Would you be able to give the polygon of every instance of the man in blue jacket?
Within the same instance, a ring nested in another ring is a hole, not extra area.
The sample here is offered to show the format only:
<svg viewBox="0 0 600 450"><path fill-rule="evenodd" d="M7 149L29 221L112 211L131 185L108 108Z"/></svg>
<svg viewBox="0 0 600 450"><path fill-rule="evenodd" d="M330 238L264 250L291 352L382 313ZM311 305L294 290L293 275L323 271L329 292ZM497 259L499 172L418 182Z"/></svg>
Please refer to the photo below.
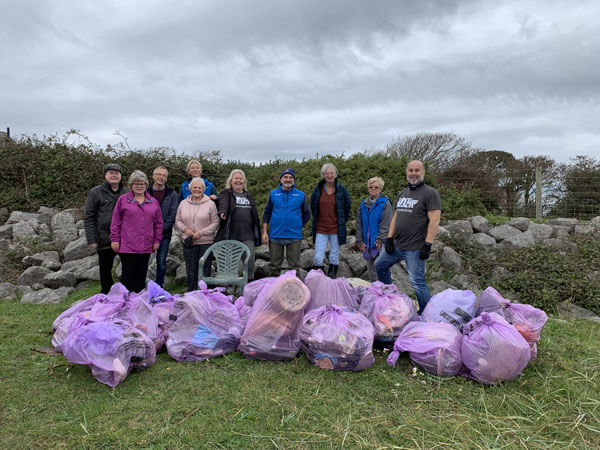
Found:
<svg viewBox="0 0 600 450"><path fill-rule="evenodd" d="M300 256L303 226L310 220L310 211L305 193L295 188L295 173L293 169L287 168L281 173L279 187L270 192L263 216L262 242L269 245L271 275L276 277L280 274L285 250L287 262L290 269L298 269ZM270 226L270 233L266 232Z"/></svg>
<svg viewBox="0 0 600 450"><path fill-rule="evenodd" d="M171 188L166 185L168 178L168 170L163 166L157 166L153 172L153 185L148 188L148 193L153 197L157 199L161 208L163 223L163 232L162 239L156 254L156 281L160 286L164 286L164 281L166 270L166 261L168 254L168 250L172 235L172 230L175 220L178 204L179 203L177 193Z"/></svg>

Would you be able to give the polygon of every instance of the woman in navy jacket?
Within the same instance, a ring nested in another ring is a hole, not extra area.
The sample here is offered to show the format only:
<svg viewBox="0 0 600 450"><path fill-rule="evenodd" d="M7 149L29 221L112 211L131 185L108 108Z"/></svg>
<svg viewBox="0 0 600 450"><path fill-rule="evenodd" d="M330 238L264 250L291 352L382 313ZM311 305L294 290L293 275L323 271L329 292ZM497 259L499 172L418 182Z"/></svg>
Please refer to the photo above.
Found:
<svg viewBox="0 0 600 450"><path fill-rule="evenodd" d="M347 236L346 224L350 211L350 197L346 188L337 181L337 169L332 163L325 163L320 170L323 178L317 185L311 195L311 210L313 218L312 231L315 246L314 269L323 269L325 252L328 241L330 246L328 276L336 279L339 263L339 251L340 245L345 244Z"/></svg>

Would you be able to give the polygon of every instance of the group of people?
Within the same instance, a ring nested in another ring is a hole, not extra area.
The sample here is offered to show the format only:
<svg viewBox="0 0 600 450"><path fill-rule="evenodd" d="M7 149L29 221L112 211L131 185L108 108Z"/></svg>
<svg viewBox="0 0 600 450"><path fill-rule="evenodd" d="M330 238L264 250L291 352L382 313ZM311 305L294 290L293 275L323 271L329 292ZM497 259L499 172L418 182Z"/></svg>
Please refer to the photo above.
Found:
<svg viewBox="0 0 600 450"><path fill-rule="evenodd" d="M89 192L85 209L85 230L88 244L96 249L99 259L101 290L106 294L113 284L112 269L115 255L119 254L122 265L121 282L131 291L138 292L144 288L150 255L156 251L156 282L162 286L165 279L167 254L174 226L182 233L188 290L197 290L199 261L210 245L219 240L233 239L244 243L250 250L248 280L254 279L255 248L263 244L269 247L271 275L280 275L285 255L288 268L299 268L303 228L312 217L312 234L314 241L314 255L313 268L325 271L325 252L329 245L327 276L335 278L338 272L340 248L347 240L347 225L351 206L349 191L339 181L336 167L329 163L322 165L320 179L308 199L305 193L296 188L296 173L289 167L280 174L278 187L270 191L260 224L256 203L246 188L248 179L240 168L232 170L222 191L218 193L211 182L202 177L202 164L194 159L186 167L189 178L182 184L179 195L167 185L168 171L163 165L154 169L152 186L143 172L136 170L130 176L128 182L129 191L122 185L120 165L108 163L104 168L104 183ZM370 280L392 284L390 268L403 259L422 311L430 296L425 279L425 263L438 230L441 208L439 192L424 183L425 168L421 160L410 161L407 167L408 186L398 195L395 205L383 192L384 182L379 176L367 180L368 196L361 201L356 220L356 241L366 260ZM202 269L205 275L210 275L211 261L208 257Z"/></svg>

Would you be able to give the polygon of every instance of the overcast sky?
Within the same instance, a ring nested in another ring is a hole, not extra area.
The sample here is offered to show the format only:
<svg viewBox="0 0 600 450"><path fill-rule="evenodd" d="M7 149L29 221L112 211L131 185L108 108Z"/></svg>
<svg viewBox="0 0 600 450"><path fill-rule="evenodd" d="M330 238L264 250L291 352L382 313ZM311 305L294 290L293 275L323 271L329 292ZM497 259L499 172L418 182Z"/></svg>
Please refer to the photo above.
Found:
<svg viewBox="0 0 600 450"><path fill-rule="evenodd" d="M564 163L577 154L600 157L600 1L510 0L505 1L299 0L196 0L184 1L0 0L0 130L10 126L13 137L23 134L60 135L73 127L101 146L121 141L117 131L126 137L131 148L171 147L182 153L219 150L226 159L258 161L380 149L397 139L420 132L453 132L481 148L507 151L518 157L544 154Z"/></svg>

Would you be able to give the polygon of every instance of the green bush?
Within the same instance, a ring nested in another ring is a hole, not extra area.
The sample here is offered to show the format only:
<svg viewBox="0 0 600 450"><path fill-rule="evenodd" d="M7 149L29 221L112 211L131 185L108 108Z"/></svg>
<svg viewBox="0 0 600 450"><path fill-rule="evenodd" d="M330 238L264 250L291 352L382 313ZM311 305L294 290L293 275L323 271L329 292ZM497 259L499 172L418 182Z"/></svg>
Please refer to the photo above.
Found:
<svg viewBox="0 0 600 450"><path fill-rule="evenodd" d="M480 194L478 190L468 186L460 187L452 186L439 186L439 190L442 202L442 218L447 220L458 219L474 216L486 216L486 209L480 199Z"/></svg>
<svg viewBox="0 0 600 450"><path fill-rule="evenodd" d="M547 311L556 312L558 303L568 301L600 314L600 305L598 301L600 297L600 276L598 272L600 265L600 239L576 238L572 241L577 245L564 251L559 252L543 244L539 244L530 248L508 250L500 255L499 262L510 272L510 276L500 283L500 287L517 293L521 302L528 303Z"/></svg>
<svg viewBox="0 0 600 450"><path fill-rule="evenodd" d="M532 247L508 249L493 252L471 245L463 239L447 236L440 236L439 239L459 253L465 267L478 281L479 287L483 289L490 285L490 275L495 266L503 266L508 272L507 276L492 286L502 291L513 293L508 297L553 313L557 312L559 303L568 301L600 314L600 305L597 300L600 296L600 276L598 272L600 265L600 239L575 238L571 241L576 245L563 251L558 251L543 244L538 244Z"/></svg>

